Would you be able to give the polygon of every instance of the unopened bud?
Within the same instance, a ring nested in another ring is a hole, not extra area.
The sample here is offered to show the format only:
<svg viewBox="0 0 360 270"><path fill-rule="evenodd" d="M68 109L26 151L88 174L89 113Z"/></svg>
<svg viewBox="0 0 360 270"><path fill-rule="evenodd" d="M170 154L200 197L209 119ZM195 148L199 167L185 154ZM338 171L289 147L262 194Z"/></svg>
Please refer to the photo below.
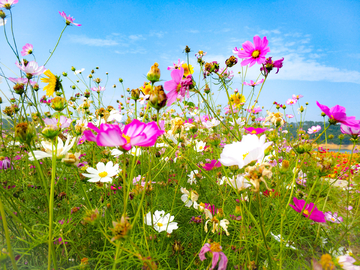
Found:
<svg viewBox="0 0 360 270"><path fill-rule="evenodd" d="M67 102L65 98L61 97L57 97L59 96L56 97L51 100L51 107L55 110L59 112L66 108L67 104Z"/></svg>
<svg viewBox="0 0 360 270"><path fill-rule="evenodd" d="M165 106L167 101L167 96L165 93L162 85L161 85L153 87L150 93L149 103L150 105L151 106L157 110L159 110Z"/></svg>
<svg viewBox="0 0 360 270"><path fill-rule="evenodd" d="M160 69L157 67L159 66L158 63L154 63L153 67L152 65L150 70L147 74L147 79L153 83L159 81L160 77Z"/></svg>

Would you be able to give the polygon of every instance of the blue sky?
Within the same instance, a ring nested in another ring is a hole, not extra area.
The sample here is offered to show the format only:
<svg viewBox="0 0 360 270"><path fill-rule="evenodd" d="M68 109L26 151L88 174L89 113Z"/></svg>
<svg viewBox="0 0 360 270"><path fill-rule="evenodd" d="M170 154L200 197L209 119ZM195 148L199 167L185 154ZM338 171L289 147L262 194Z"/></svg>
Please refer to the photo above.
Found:
<svg viewBox="0 0 360 270"><path fill-rule="evenodd" d="M47 67L55 73L68 72L71 79L77 79L70 70L72 65L78 69L85 68L83 75L87 76L95 66L100 66L96 76L106 80L105 72L109 72L109 81L107 85L106 97L120 96L122 92L118 83L118 78L123 78L125 87L136 88L144 83L146 74L153 63L158 61L164 81L170 80L170 72L165 69L178 59L185 60L184 48L187 44L191 49L191 63L196 67L196 59L193 55L199 50L207 51L205 61L219 61L223 67L225 59L232 55L233 47L240 47L243 42L250 40L256 35L268 37L271 51L268 55L276 59L285 57L284 66L277 75L271 74L258 103L268 109L274 101L283 103L294 94L303 94L302 105L307 101L310 105L307 110L307 120L320 120L320 112L314 101L331 106L338 104L346 107L348 115L353 115L360 119L360 110L358 106L360 98L360 52L358 48L360 41L360 1L224 1L220 2L198 1L75 1L21 0L12 9L16 40L19 48L28 43L34 44L34 52L39 63L44 63L55 44L64 25L64 21L57 11L64 11L74 17L76 23L82 23L81 27L71 26L66 29L59 46ZM16 72L15 59L7 45L2 34L0 40L0 64L8 76L12 76L4 64ZM248 80L258 78L259 66L255 65L248 73ZM241 88L240 80L236 79L233 84L233 88ZM64 79L67 91L71 95L68 80ZM6 84L2 82L0 89L6 92ZM241 69L239 64L232 69L236 72ZM220 102L224 102L225 93L221 93ZM114 83L118 85L116 89L111 88ZM8 22L5 29L10 30Z"/></svg>

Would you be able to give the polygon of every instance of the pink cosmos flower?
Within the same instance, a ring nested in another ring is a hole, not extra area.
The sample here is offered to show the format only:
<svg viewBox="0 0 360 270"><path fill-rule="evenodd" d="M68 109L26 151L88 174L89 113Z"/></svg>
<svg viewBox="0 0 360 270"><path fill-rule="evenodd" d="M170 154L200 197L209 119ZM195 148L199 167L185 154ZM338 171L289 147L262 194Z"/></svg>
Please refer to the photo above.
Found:
<svg viewBox="0 0 360 270"><path fill-rule="evenodd" d="M322 211L318 210L316 206L312 203L308 204L306 204L305 200L300 200L295 197L293 199L295 205L289 204L295 211L301 213L306 217L316 222L325 223L326 223L325 216L325 215ZM302 212L303 208L305 210Z"/></svg>
<svg viewBox="0 0 360 270"><path fill-rule="evenodd" d="M218 168L222 166L222 163L221 165L220 161L214 159L212 160L210 161L212 162L204 164L203 169L207 171L213 170L214 168Z"/></svg>
<svg viewBox="0 0 360 270"><path fill-rule="evenodd" d="M3 157L5 158L1 158L0 161L0 170L5 170L11 167L11 160L7 157Z"/></svg>
<svg viewBox="0 0 360 270"><path fill-rule="evenodd" d="M234 114L239 112L239 110L236 106L236 105L231 106L233 107L231 111L231 109L230 105L228 105L224 107L225 112L223 113L228 114L233 112Z"/></svg>
<svg viewBox="0 0 360 270"><path fill-rule="evenodd" d="M355 128L360 128L360 121L356 120L354 116L347 117L346 114L346 108L339 105L337 105L331 108L321 104L317 101L316 102L318 107L330 118L329 121L334 124L338 122L347 126Z"/></svg>
<svg viewBox="0 0 360 270"><path fill-rule="evenodd" d="M176 64L177 63L173 63L173 66L168 66L167 70L168 70L181 69L179 68L183 65L181 64L184 64L184 61L181 61L180 63L180 59L178 59L178 63Z"/></svg>
<svg viewBox="0 0 360 270"><path fill-rule="evenodd" d="M50 126L57 127L57 126L61 128L68 128L70 125L72 121L70 118L66 118L66 117L62 115L61 114L60 119L54 118L45 118L44 121L46 125Z"/></svg>
<svg viewBox="0 0 360 270"><path fill-rule="evenodd" d="M264 64L263 65L260 69L262 72L263 70L266 76L273 68L277 68L277 72L275 73L276 75L279 71L279 69L283 67L283 64L284 58L274 61L273 62L272 57L270 57L266 59Z"/></svg>
<svg viewBox="0 0 360 270"><path fill-rule="evenodd" d="M245 82L242 84L254 87L259 84L263 83L264 79L260 79L262 80L257 80L259 81L255 82L251 80L250 79L250 83Z"/></svg>
<svg viewBox="0 0 360 270"><path fill-rule="evenodd" d="M257 108L247 109L247 111L253 114L256 114L261 112L263 110L259 107L255 107Z"/></svg>
<svg viewBox="0 0 360 270"><path fill-rule="evenodd" d="M264 128L259 128L249 127L245 127L245 132L249 134L260 134L266 131L268 129Z"/></svg>
<svg viewBox="0 0 360 270"><path fill-rule="evenodd" d="M237 54L239 58L246 58L241 63L242 66L245 66L249 64L249 67L253 66L256 63L260 64L260 65L264 63L266 59L265 57L268 52L270 52L270 48L268 46L268 41L266 37L263 37L263 39L256 35L253 39L254 43L254 46L250 41L246 41L246 42L242 44L243 48L243 50L238 50L236 47L232 52Z"/></svg>
<svg viewBox="0 0 360 270"><path fill-rule="evenodd" d="M3 8L10 9L12 5L16 4L17 2L18 4L18 0L0 0L0 8Z"/></svg>
<svg viewBox="0 0 360 270"><path fill-rule="evenodd" d="M321 130L321 126L317 125L318 126L312 126L312 127L308 129L307 133L310 134L316 133L320 131Z"/></svg>
<svg viewBox="0 0 360 270"><path fill-rule="evenodd" d="M21 55L24 56L31 54L32 54L33 50L33 45L28 43L22 47Z"/></svg>
<svg viewBox="0 0 360 270"><path fill-rule="evenodd" d="M59 14L66 20L66 24L68 25L72 24L76 26L81 26L81 24L75 23L74 22L75 19L69 15L67 16L64 11L62 12L59 11Z"/></svg>
<svg viewBox="0 0 360 270"><path fill-rule="evenodd" d="M16 84L24 85L28 83L28 79L26 78L13 78L9 77L8 79L12 82Z"/></svg>
<svg viewBox="0 0 360 270"><path fill-rule="evenodd" d="M297 100L295 99L291 99L291 98L287 100L286 103L288 105L292 105L296 104Z"/></svg>
<svg viewBox="0 0 360 270"><path fill-rule="evenodd" d="M16 64L20 70L22 70L25 74L26 72L27 77L30 78L34 76L41 75L47 69L43 66L38 66L37 62L33 61L28 62L26 66L25 67L24 60L22 60L20 64L17 61Z"/></svg>
<svg viewBox="0 0 360 270"><path fill-rule="evenodd" d="M343 218L339 216L338 216L337 212L333 212L335 213L333 214L330 212L325 212L325 218L326 220L331 222L334 223L339 223L343 222Z"/></svg>
<svg viewBox="0 0 360 270"><path fill-rule="evenodd" d="M359 128L355 128L347 126L348 125L341 124L341 127L340 128L342 133L345 134L355 137L358 136L360 136L360 126Z"/></svg>
<svg viewBox="0 0 360 270"><path fill-rule="evenodd" d="M189 75L184 79L183 78L184 70L181 66L180 69L176 69L172 70L171 74L172 80L164 82L164 86L165 90L170 92L167 95L168 99L167 102L167 106L171 106L179 97L180 101L187 93L187 98L189 98L189 88L192 83L192 77L193 76Z"/></svg>
<svg viewBox="0 0 360 270"><path fill-rule="evenodd" d="M89 130L84 131L82 139L96 142L100 146L118 146L126 151L130 150L134 146L141 146L146 147L154 145L158 137L164 133L164 131L159 129L156 122L147 123L143 123L136 119L134 119L130 124L126 125L123 132L118 125L106 124L101 124L100 129L91 123L87 126L98 134L95 135Z"/></svg>
<svg viewBox="0 0 360 270"><path fill-rule="evenodd" d="M286 114L286 117L291 119L292 118L295 116L291 114Z"/></svg>
<svg viewBox="0 0 360 270"><path fill-rule="evenodd" d="M100 93L100 92L105 90L105 87L99 86L98 87L94 87L90 89L95 92Z"/></svg>
<svg viewBox="0 0 360 270"><path fill-rule="evenodd" d="M219 262L218 268L216 269L221 270L225 270L227 266L228 260L226 256L222 251L221 253L222 248L219 243L214 242L210 244L206 243L201 249L199 255L200 260L202 261L206 260L205 253L210 252L211 252L212 260L212 265L210 269L210 270L215 268L218 262ZM220 263L219 261L220 258Z"/></svg>
<svg viewBox="0 0 360 270"><path fill-rule="evenodd" d="M347 254L342 256L337 257L337 261L339 265L340 265L342 269L347 270L359 270L360 268L360 266L353 264L357 261L354 258Z"/></svg>
<svg viewBox="0 0 360 270"><path fill-rule="evenodd" d="M304 96L302 95L297 95L293 94L292 97L294 99L298 100Z"/></svg>

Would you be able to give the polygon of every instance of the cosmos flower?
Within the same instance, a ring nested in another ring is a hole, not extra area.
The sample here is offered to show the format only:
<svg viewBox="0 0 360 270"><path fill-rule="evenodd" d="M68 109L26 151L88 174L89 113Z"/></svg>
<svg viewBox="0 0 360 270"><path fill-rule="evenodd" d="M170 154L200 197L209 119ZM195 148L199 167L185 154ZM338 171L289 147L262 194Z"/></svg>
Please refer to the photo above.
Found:
<svg viewBox="0 0 360 270"><path fill-rule="evenodd" d="M234 142L231 144L227 144L224 148L219 160L223 166L229 166L238 165L240 169L247 165L253 161L261 162L264 157L264 152L273 142L269 142L265 143L266 137L267 136L263 135L259 138L255 135L251 134L246 134L248 135L244 135L241 142Z"/></svg>
<svg viewBox="0 0 360 270"><path fill-rule="evenodd" d="M197 192L195 190L191 190L190 192L185 188L181 187L181 191L183 194L181 197L181 199L185 204L186 207L189 207L193 205L193 206L196 210L198 206L197 201L199 196Z"/></svg>
<svg viewBox="0 0 360 270"><path fill-rule="evenodd" d="M9 10L10 8L11 10L12 5L13 5L19 2L17 1L19 0L0 0L0 8L5 8Z"/></svg>
<svg viewBox="0 0 360 270"><path fill-rule="evenodd" d="M300 200L295 197L294 196L293 201L295 205L289 204L295 211L301 213L301 211L303 215L304 216L316 222L322 223L326 223L325 214L316 207L313 203L306 204L305 200ZM304 209L303 213L302 211L303 209Z"/></svg>
<svg viewBox="0 0 360 270"><path fill-rule="evenodd" d="M345 134L355 137L360 135L360 125L359 128L350 127L344 124L341 124L340 129L343 134Z"/></svg>
<svg viewBox="0 0 360 270"><path fill-rule="evenodd" d="M296 104L297 100L295 99L291 99L291 98L287 100L286 103L288 105L292 105Z"/></svg>
<svg viewBox="0 0 360 270"><path fill-rule="evenodd" d="M254 87L259 84L263 83L264 79L260 79L262 80L259 80L255 82L251 80L250 79L250 83L244 82L242 83L245 85Z"/></svg>
<svg viewBox="0 0 360 270"><path fill-rule="evenodd" d="M260 134L266 131L268 129L266 128L258 128L250 127L246 127L244 128L246 133L251 134Z"/></svg>
<svg viewBox="0 0 360 270"><path fill-rule="evenodd" d="M247 111L253 114L257 114L261 112L263 110L259 107L254 108L256 107L254 107L250 109L247 109Z"/></svg>
<svg viewBox="0 0 360 270"><path fill-rule="evenodd" d="M360 121L355 119L355 117L351 116L350 117L346 116L346 108L339 105L337 105L331 108L321 104L317 101L316 102L317 106L329 117L329 121L334 124L338 122L347 126L355 128L360 128Z"/></svg>
<svg viewBox="0 0 360 270"><path fill-rule="evenodd" d="M62 115L61 114L60 119L54 118L45 118L44 121L46 125L56 127L64 128L68 128L70 125L72 121L70 118L66 118L66 117Z"/></svg>
<svg viewBox="0 0 360 270"><path fill-rule="evenodd" d="M119 125L101 124L99 128L91 123L88 124L88 127L98 134L95 135L89 130L84 131L83 139L96 142L100 146L117 146L121 148L126 151L130 150L134 146L141 146L146 147L154 145L158 137L164 133L164 131L160 130L155 122L147 123L143 123L136 119L134 119L130 124L126 125L123 131L120 129Z"/></svg>
<svg viewBox="0 0 360 270"><path fill-rule="evenodd" d="M91 90L95 92L99 93L103 91L105 91L105 87L99 86L97 87L92 87Z"/></svg>
<svg viewBox="0 0 360 270"><path fill-rule="evenodd" d="M28 43L22 47L21 55L24 56L31 54L32 54L33 50L33 45Z"/></svg>
<svg viewBox="0 0 360 270"><path fill-rule="evenodd" d="M237 176L230 179L227 178L225 179L226 183L230 184L233 188L239 191L241 191L250 187L251 187L251 185L249 181L242 175L240 174L241 175L237 175Z"/></svg>
<svg viewBox="0 0 360 270"><path fill-rule="evenodd" d="M284 58L274 61L273 62L272 57L270 57L266 59L264 64L260 69L262 72L263 70L266 76L273 68L277 68L277 72L275 73L276 75L279 71L279 69L283 67L283 64Z"/></svg>
<svg viewBox="0 0 360 270"><path fill-rule="evenodd" d="M189 88L191 84L192 86L192 77L193 76L189 75L184 79L183 80L184 70L181 66L180 69L176 69L172 70L171 74L172 80L164 82L164 89L170 93L167 93L167 106L171 106L178 99L182 100L185 96L186 94L189 99Z"/></svg>
<svg viewBox="0 0 360 270"><path fill-rule="evenodd" d="M299 95L301 94L297 95L293 94L292 97L294 99L298 100L303 97L303 95Z"/></svg>
<svg viewBox="0 0 360 270"><path fill-rule="evenodd" d="M203 167L204 170L209 171L215 168L218 168L222 166L220 162L218 160L213 159L210 163L206 163Z"/></svg>
<svg viewBox="0 0 360 270"><path fill-rule="evenodd" d="M149 211L144 218L144 223L147 225L151 226L158 232L166 231L166 232L170 234L174 231L172 230L178 229L178 227L177 222L173 222L175 216L171 216L170 213L169 213L165 215L165 211L163 209L162 211L156 210L153 215Z"/></svg>
<svg viewBox="0 0 360 270"><path fill-rule="evenodd" d="M89 173L83 173L84 176L90 178L87 182L112 182L112 177L118 174L119 172L119 164L115 164L114 166L112 161L110 161L105 166L105 164L101 162L97 163L96 168L97 169L90 167L85 170Z"/></svg>
<svg viewBox="0 0 360 270"><path fill-rule="evenodd" d="M8 157L4 157L0 156L0 170L5 170L11 167L11 161Z"/></svg>
<svg viewBox="0 0 360 270"><path fill-rule="evenodd" d="M67 16L64 11L62 12L59 11L59 13L65 20L67 25L73 24L73 25L77 26L81 26L81 24L75 23L74 22L75 19L69 15Z"/></svg>
<svg viewBox="0 0 360 270"><path fill-rule="evenodd" d="M343 218L339 216L338 216L337 212L334 212L332 215L332 212L325 212L325 218L326 220L331 222L334 223L339 223L343 222Z"/></svg>
<svg viewBox="0 0 360 270"><path fill-rule="evenodd" d="M250 41L246 41L246 42L242 44L243 48L243 50L239 50L236 48L232 51L238 55L238 57L244 59L241 63L242 67L243 66L249 65L249 67L253 66L256 63L260 64L260 65L264 63L266 59L265 57L268 52L270 52L270 48L268 46L268 41L266 37L263 37L263 39L256 35L253 39L254 43L253 45Z"/></svg>
<svg viewBox="0 0 360 270"><path fill-rule="evenodd" d="M196 141L195 143L196 145L194 146L194 150L196 150L198 152L203 152L205 148L206 142L200 141Z"/></svg>
<svg viewBox="0 0 360 270"><path fill-rule="evenodd" d="M74 144L76 140L76 138L71 139L70 135L67 139L64 145L63 141L59 138L58 139L57 150L56 157L61 160L72 147ZM35 155L35 159L39 160L45 158L49 157L50 159L52 156L52 143L47 141L42 141L41 144L45 151L41 151L37 150L33 151L34 155ZM34 162L34 158L30 152L29 154L29 160Z"/></svg>
<svg viewBox="0 0 360 270"><path fill-rule="evenodd" d="M213 127L218 126L220 123L220 121L215 118L212 119L207 121L203 121L202 124L203 124L205 128L209 129Z"/></svg>
<svg viewBox="0 0 360 270"><path fill-rule="evenodd" d="M28 62L26 66L23 59L22 58L21 63L16 62L17 67L25 73L29 79L33 77L34 76L40 75L46 70L44 66L38 66L37 62L33 61Z"/></svg>
<svg viewBox="0 0 360 270"><path fill-rule="evenodd" d="M169 70L180 69L184 63L184 61L181 61L180 63L180 59L178 59L178 63L176 64L177 63L173 63L173 66L170 66L166 69Z"/></svg>
<svg viewBox="0 0 360 270"><path fill-rule="evenodd" d="M321 130L321 126L317 125L318 126L312 126L312 127L308 129L307 133L310 134L316 133L320 131Z"/></svg>
<svg viewBox="0 0 360 270"><path fill-rule="evenodd" d="M205 243L203 247L201 249L199 255L200 260L203 261L206 259L205 254L208 252L212 253L211 254L212 260L212 264L210 270L214 269L218 263L219 262L219 264L217 268L219 270L225 270L227 267L228 260L225 254L221 251L223 249L222 248L219 243L213 242L211 244L207 243ZM220 263L219 260L219 258L220 259Z"/></svg>

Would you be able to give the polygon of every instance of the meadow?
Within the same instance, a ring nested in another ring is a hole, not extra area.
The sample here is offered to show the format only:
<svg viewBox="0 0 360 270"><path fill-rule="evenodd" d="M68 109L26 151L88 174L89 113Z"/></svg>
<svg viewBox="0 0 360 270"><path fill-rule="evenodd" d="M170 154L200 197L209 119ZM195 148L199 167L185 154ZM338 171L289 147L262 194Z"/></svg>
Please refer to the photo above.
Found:
<svg viewBox="0 0 360 270"><path fill-rule="evenodd" d="M63 11L58 13L64 20L64 29L45 63L37 63L35 56L36 48L31 44L16 44L12 23L12 6L21 4L16 0L0 0L0 27L4 27L4 38L13 52L15 65L8 65L19 76L11 77L1 69L0 116L0 269L230 269L360 269L359 257L360 245L359 206L360 156L359 151L360 121L346 114L346 109L339 105L329 108L319 100L316 105L324 120L323 125L305 126L307 104L298 92L266 109L261 107L261 93L266 91L266 81L271 76L276 76L286 64L286 59L272 59L267 37L254 36L253 41L246 41L229 53L229 57L223 64L206 58L206 52L188 47L183 48L185 61L178 60L163 71L155 61L147 73L146 80L135 89L126 88L123 78L118 79L116 106L103 97L111 86L107 86L108 74L95 66L88 74L75 67L64 67L63 74L53 74L50 69L52 57L67 26L82 27ZM348 153L333 152L328 150L329 129L338 129L350 144ZM248 68L255 66L259 71L258 78L246 78ZM216 95L227 97L227 104L217 104ZM235 75L231 68L241 64L241 72ZM71 84L72 92L64 91L64 81ZM196 58L198 74L189 61ZM171 80L162 80L162 74L170 74ZM234 76L241 78L241 85L233 82ZM295 116L297 125L289 124Z"/></svg>

